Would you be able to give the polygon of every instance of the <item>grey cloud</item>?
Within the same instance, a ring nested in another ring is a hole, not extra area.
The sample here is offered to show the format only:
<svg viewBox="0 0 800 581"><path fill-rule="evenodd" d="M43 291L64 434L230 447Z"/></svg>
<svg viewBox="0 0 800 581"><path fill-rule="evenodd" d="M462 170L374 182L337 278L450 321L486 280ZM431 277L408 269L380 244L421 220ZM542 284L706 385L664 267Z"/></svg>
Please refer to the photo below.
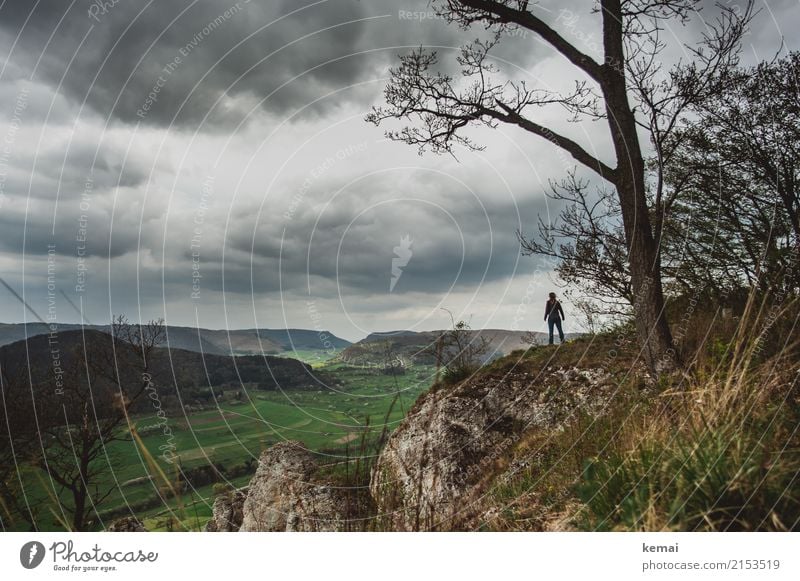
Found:
<svg viewBox="0 0 800 581"><path fill-rule="evenodd" d="M151 169L144 156L126 151L126 144L108 139L101 144L98 140L100 134L91 127L81 126L85 134L55 134L40 126L32 126L24 144L20 138L11 148L4 165L5 176L3 187L4 194L10 198L30 198L53 201L58 198L60 204L76 204L85 191L93 197L108 195L115 187L136 188L147 182ZM38 150L31 146L30 141L38 144ZM36 134L42 131L42 139ZM29 129L24 124L23 130Z"/></svg>
<svg viewBox="0 0 800 581"><path fill-rule="evenodd" d="M375 75L380 63L388 62L395 54L347 55L385 45L385 40L401 42L405 32L414 40L429 29L409 26L387 35L386 30L397 29L396 10L390 2L371 3L354 0L336 0L304 6L293 1L274 2L218 1L193 3L188 0L147 3L142 0L120 2L92 19L86 11L97 4L89 0L78 0L72 7L58 0L44 0L37 5L30 20L24 25L32 6L26 0L10 0L0 10L0 21L6 45L19 33L19 43L10 57L17 67L30 72L41 57L35 76L53 84L60 82L66 66L73 61L63 80L63 91L77 102L85 100L102 115L130 122L168 124L176 116L175 125L192 126L209 113L209 123L237 123L251 105L272 94L262 107L278 116L297 109L325 93ZM388 24L364 19L387 15ZM271 25L274 20L292 12L297 13ZM442 26L445 39L454 33ZM336 106L335 100L324 106Z"/></svg>
<svg viewBox="0 0 800 581"><path fill-rule="evenodd" d="M250 93L265 95L293 75L332 56L351 52L360 37L359 24L337 27L285 50L280 50L285 44L335 23L358 19L364 13L363 4L348 1L304 10L298 15L258 32L260 28L278 16L299 7L294 3L224 2L120 2L92 19L86 12L94 3L87 0L80 0L71 7L57 0L39 2L28 25L22 26L31 9L30 3L23 1L6 2L0 13L0 21L7 34L20 33L20 43L10 58L24 62L31 71L36 59L42 58L37 74L54 84L60 79L68 62L74 60L64 80L63 90L76 101L86 99L102 116L112 116L128 122L142 121L163 124L171 121L184 99L189 98L177 120L178 124L194 122L207 113L225 91L229 97ZM345 82L356 74L355 63L344 62L320 69L316 76L320 83ZM302 81L276 95L271 105L280 110L301 99ZM279 51L275 56L248 73L248 69L269 53ZM192 93L193 86L207 74L207 79ZM219 111L220 116L232 115L230 111ZM242 45L225 56L241 40ZM50 46L45 44L52 33Z"/></svg>
<svg viewBox="0 0 800 581"><path fill-rule="evenodd" d="M6 203L0 216L0 229L4 233L0 240L0 250L26 257L47 254L49 245L53 245L57 253L70 261L78 255L78 245L82 246L81 252L87 257L105 257L115 258L140 249L140 239L144 239L146 249L158 249L160 220L146 219L140 224L139 206L127 206L124 201L115 207L113 222L111 218L111 208L97 202L83 208L75 204L61 204L55 217L53 203L31 200L29 204L21 203Z"/></svg>
<svg viewBox="0 0 800 581"><path fill-rule="evenodd" d="M1 217L0 257L9 267L4 277L18 285L23 261L29 293L40 296L48 243L57 244L60 282L67 288L74 282L76 237L81 211L78 202L95 157L92 205L87 211L91 293L86 295L96 317L119 311L157 313L164 301L191 318L192 255L189 246L200 181L218 143L217 135L200 135L197 159L189 157L182 168L171 167L183 153L166 149L187 146L187 133L171 135L164 130L193 86L208 72L179 115L177 125L192 130L209 111L211 128L231 128L251 106L259 107L250 127L236 136L235 155L248 156L278 121L328 92L378 78L405 48L422 44L456 47L480 32L464 32L438 21L400 19L398 10L427 10L427 0L409 2L336 0L310 8L256 35L213 66L230 48L273 18L303 6L291 1L249 3L194 47L170 76L144 120L136 115L163 69L210 22L234 2L205 0L192 5L171 28L167 25L191 0L156 1L137 18L145 0L122 0L94 22L85 14L90 0L79 0L55 30L69 3L41 0L23 31L22 26L34 3L8 0L0 7L0 52L5 56L18 32L22 34L0 78L1 119L6 119L24 81L32 88L21 131L7 164ZM225 325L220 296L224 287L226 304L247 310L249 300L272 308L284 301L302 315L309 282L312 296L334 311L339 291L352 312L385 314L385 310L435 303L450 287L466 295L481 284L501 286L517 268L529 272L535 261L519 257L515 229L521 224L528 235L544 206L542 185L508 141L487 130L487 155L514 184L514 196L503 194L503 183L487 169L477 168L471 159L445 169L466 183L485 203L491 235L483 209L458 182L423 171L381 175L348 186L323 213L323 204L351 179L371 170L409 163L394 149L370 148L370 156L353 157L319 179L287 219L285 215L306 173L324 159L328 144L302 151L295 171L279 176L259 216L260 186L272 183L274 166L249 168L254 175L233 200L237 164L222 172L203 234L201 260L203 294L216 325ZM380 80L366 87L343 90L305 113L298 124L304 138L380 100ZM546 70L559 81L558 59L535 39L510 35L495 54L531 72ZM547 179L563 169L549 144L510 128L507 133ZM388 292L394 248L406 234L413 239L413 253L392 293ZM344 230L363 208L404 195L442 204L456 221L422 203L401 202L376 206ZM373 48L377 51L317 68L281 89L262 105L257 102L291 78L330 59ZM795 4L770 2L780 24L797 20ZM756 30L752 43L773 48L777 27L764 25ZM287 43L330 26L335 27L287 47L245 75L248 68ZM602 127L574 126L570 134L588 144ZM167 141L154 174L147 150ZM36 152L38 133L52 103L48 124L53 126ZM453 72L456 55L442 47L442 68ZM337 125L335 147L366 136L348 137ZM385 14L388 18L336 27L349 20ZM127 157L128 140L137 122L144 123ZM422 165L442 169L449 161L426 157ZM553 21L561 3L543 3ZM59 191L59 208L53 233L54 198ZM542 123L556 120L539 111ZM108 132L102 133L106 116L111 118ZM84 97L89 106L77 117ZM222 96L222 105L211 111L212 104ZM584 2L575 11L589 12ZM512 198L519 201L519 219ZM378 140L381 129L368 136ZM59 93L54 87L65 77Z"/></svg>
<svg viewBox="0 0 800 581"><path fill-rule="evenodd" d="M19 34L19 42L9 58L16 70L31 73L52 85L63 81L62 89L76 104L85 101L102 116L134 123L195 127L205 116L207 126L233 126L264 98L263 109L278 116L293 112L328 92L377 76L407 49L392 47L431 45L454 48L475 33L466 34L439 20L410 18L402 14L430 10L425 0L407 2L343 0L302 4L293 1L265 2L238 0L147 2L141 0L120 2L90 18L87 11L98 4L92 0L78 0L71 6L58 0L41 0L34 10L27 0L8 0L0 9L0 27L6 47ZM524 39L512 36L498 49L498 55L517 62L526 61L537 51ZM367 96L355 89L320 103L304 113L319 115L347 100L363 101ZM447 57L441 66L454 70L455 60Z"/></svg>
<svg viewBox="0 0 800 581"><path fill-rule="evenodd" d="M461 287L508 276L516 264L519 247L515 231L521 224L517 211L526 216L534 215L544 207L542 193L526 192L521 197L521 208L516 208L511 200L493 199L484 195L492 187L490 181L476 184L478 199L456 188L454 183L444 178L444 185L427 186L441 191L433 195L420 197L415 183L430 174L420 171L418 177L407 182L406 189L387 196L382 192L398 180L394 173L382 174L379 179L361 183L359 187L341 194L332 206L305 205L287 220L282 211L263 213L256 224L256 212L240 216L226 238L228 248L237 249L246 262L239 265L249 278L251 265L255 272L256 286L278 270L278 257L282 255L282 273L291 277L284 284L284 288L298 282L305 284L305 276L334 279L349 292L387 293L394 249L406 235L413 241L410 258L395 292L441 292L453 285ZM285 238L280 239L285 226Z"/></svg>

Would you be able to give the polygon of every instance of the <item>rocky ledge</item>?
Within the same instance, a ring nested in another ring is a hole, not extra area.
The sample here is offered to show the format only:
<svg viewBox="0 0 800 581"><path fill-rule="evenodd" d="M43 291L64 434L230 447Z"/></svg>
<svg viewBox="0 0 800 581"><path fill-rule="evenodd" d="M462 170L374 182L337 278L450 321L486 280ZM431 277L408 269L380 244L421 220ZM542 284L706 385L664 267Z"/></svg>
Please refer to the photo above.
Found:
<svg viewBox="0 0 800 581"><path fill-rule="evenodd" d="M205 530L218 532L313 531L336 531L343 530L347 521L348 496L345 490L315 480L318 465L313 454L299 442L287 441L275 445L263 452L259 460L259 466L247 489L218 496L214 503L212 517Z"/></svg>
<svg viewBox="0 0 800 581"><path fill-rule="evenodd" d="M496 376L484 375L449 389L430 392L422 397L406 419L390 437L374 469L370 488L377 507L382 529L403 531L418 530L457 530L467 527L475 512L481 510L481 496L494 471L496 461L510 453L523 435L534 429L558 430L578 413L597 415L613 395L614 387L611 377L600 370L573 369L550 369L539 375L511 372Z"/></svg>

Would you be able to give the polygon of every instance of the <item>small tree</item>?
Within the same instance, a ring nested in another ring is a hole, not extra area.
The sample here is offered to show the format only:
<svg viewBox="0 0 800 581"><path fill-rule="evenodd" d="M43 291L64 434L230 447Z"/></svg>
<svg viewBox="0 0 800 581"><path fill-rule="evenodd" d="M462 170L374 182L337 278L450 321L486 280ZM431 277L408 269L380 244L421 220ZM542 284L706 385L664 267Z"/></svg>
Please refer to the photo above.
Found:
<svg viewBox="0 0 800 581"><path fill-rule="evenodd" d="M461 320L456 322L448 310L451 320L451 328L441 333L432 347L435 353L437 370L443 370L442 379L447 383L455 383L469 377L476 372L485 361L486 356L490 348L490 340L479 332L472 330L468 322Z"/></svg>
<svg viewBox="0 0 800 581"><path fill-rule="evenodd" d="M40 436L37 430L37 422L33 413L31 402L31 391L28 387L28 379L24 369L14 366L4 359L0 364L0 521L2 530L6 530L15 524L16 519L21 519L35 526L34 508L26 496L21 474L21 470L40 447Z"/></svg>
<svg viewBox="0 0 800 581"><path fill-rule="evenodd" d="M76 350L64 375L63 394L55 398L51 396L38 397L36 403L38 416L49 420L40 424L41 437L48 443L33 461L55 484L54 496L60 499L65 491L71 499L60 507L70 518L69 527L75 531L87 530L102 504L117 487L117 483L105 484L103 476L113 467L112 459L108 454L107 445L118 440L130 441L128 411L152 384L150 363L152 354L164 339L164 325L161 319L136 326L120 315L113 321L111 338L85 343Z"/></svg>
<svg viewBox="0 0 800 581"><path fill-rule="evenodd" d="M595 188L588 180L580 178L572 170L565 179L551 185L550 199L563 203L564 207L556 221L551 223L539 218L538 225L539 236L531 238L520 237L523 252L555 259L555 270L559 278L570 287L579 289L586 300L580 305L592 311L586 314L595 318L599 315L628 315L635 301L627 255L627 249L619 204L614 191L601 186Z"/></svg>

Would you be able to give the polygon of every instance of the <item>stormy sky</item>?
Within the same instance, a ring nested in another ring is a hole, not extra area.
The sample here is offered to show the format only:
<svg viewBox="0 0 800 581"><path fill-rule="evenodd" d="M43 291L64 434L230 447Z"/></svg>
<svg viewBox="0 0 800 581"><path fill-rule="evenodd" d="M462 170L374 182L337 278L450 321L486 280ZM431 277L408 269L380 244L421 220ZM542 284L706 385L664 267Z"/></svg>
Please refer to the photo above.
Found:
<svg viewBox="0 0 800 581"><path fill-rule="evenodd" d="M459 151L457 157L418 154L413 147L384 140L384 131L363 121L372 105L381 105L388 67L416 46L436 47L443 71L455 72L458 46L486 33L479 29L465 31L431 16L427 0L298 0L0 0L0 274L42 318L71 323L80 319L70 300L94 323L106 323L114 312L137 320L163 316L169 324L217 328L288 327L328 329L353 341L375 330L443 328L449 320L445 308L476 326L542 330L541 303L554 284L549 263L519 255L516 229L532 233L539 214L546 219L558 211L545 198L549 180L561 178L570 166L550 144L514 128L476 129L469 133L486 148L479 152ZM502 73L548 89L568 86L577 78L566 62L531 35L508 33L493 54ZM768 0L757 4L759 12L742 54L749 64L797 46L800 6L797 0ZM545 1L535 9L588 53L599 51L596 18L589 3ZM538 119L582 141L586 148L609 162L609 142L601 123L567 124L559 111L545 110ZM1 287L0 322L19 322L36 318ZM690 28L668 31L678 39L703 30L696 21Z"/></svg>

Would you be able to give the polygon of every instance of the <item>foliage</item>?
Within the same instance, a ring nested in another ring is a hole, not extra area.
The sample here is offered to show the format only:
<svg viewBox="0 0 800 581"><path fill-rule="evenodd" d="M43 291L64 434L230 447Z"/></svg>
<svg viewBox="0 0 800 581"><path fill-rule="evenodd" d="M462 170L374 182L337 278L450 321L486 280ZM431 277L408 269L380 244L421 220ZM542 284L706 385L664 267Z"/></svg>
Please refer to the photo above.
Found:
<svg viewBox="0 0 800 581"><path fill-rule="evenodd" d="M672 138L674 152L666 179L666 188L675 202L667 216L665 229L665 269L679 292L690 293L702 288L714 299L726 302L742 287L757 287L764 292L767 288L800 289L800 147L800 53L794 52L785 57L750 68L733 71L726 79L725 88L695 107L696 119L684 125Z"/></svg>
<svg viewBox="0 0 800 581"><path fill-rule="evenodd" d="M454 384L470 377L481 367L490 348L490 338L474 333L466 321L455 322L451 314L452 327L441 334L438 339L432 347L435 351L437 369L441 370L440 380L445 384Z"/></svg>

